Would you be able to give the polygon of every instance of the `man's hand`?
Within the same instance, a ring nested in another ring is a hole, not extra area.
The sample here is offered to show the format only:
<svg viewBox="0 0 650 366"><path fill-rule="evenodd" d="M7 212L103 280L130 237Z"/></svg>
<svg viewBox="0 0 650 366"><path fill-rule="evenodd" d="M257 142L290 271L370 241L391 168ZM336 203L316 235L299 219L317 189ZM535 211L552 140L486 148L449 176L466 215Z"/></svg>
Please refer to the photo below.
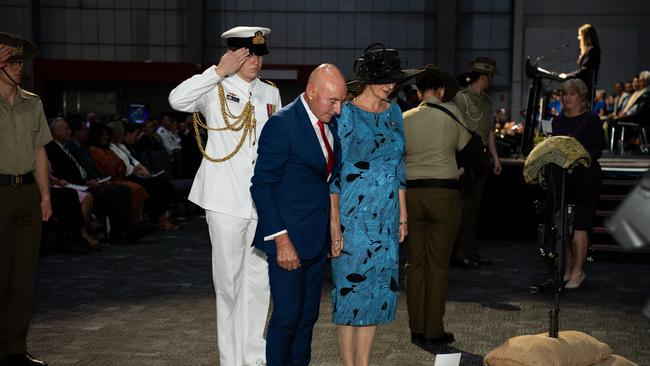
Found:
<svg viewBox="0 0 650 366"><path fill-rule="evenodd" d="M0 45L0 69L1 69L7 66L6 60L12 56L13 55L14 49L13 48L6 45Z"/></svg>
<svg viewBox="0 0 650 366"><path fill-rule="evenodd" d="M219 76L223 78L231 75L239 71L239 70L246 60L250 53L247 48L241 48L235 51L229 50L223 55L219 61L219 63L216 67L216 71Z"/></svg>
<svg viewBox="0 0 650 366"><path fill-rule="evenodd" d="M280 235L273 240L275 240L277 256L277 262L280 267L286 270L291 271L296 269L300 267L299 259L294 247L287 233Z"/></svg>
<svg viewBox="0 0 650 366"><path fill-rule="evenodd" d="M52 211L51 202L49 198L43 198L40 203L42 216L42 221L47 222L50 218L52 215Z"/></svg>
<svg viewBox="0 0 650 366"><path fill-rule="evenodd" d="M495 159L494 162L493 173L496 175L500 175L501 171L502 171L502 167L499 159Z"/></svg>

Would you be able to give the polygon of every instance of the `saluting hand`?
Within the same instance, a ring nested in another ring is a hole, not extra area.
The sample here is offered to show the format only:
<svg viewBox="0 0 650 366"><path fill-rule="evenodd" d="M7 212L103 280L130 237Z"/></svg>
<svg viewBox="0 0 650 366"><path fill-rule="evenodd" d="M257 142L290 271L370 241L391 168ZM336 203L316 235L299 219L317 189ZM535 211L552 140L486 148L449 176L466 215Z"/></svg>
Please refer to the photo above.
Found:
<svg viewBox="0 0 650 366"><path fill-rule="evenodd" d="M10 47L6 45L0 45L0 69L4 68L7 65L6 60L13 55L13 48Z"/></svg>
<svg viewBox="0 0 650 366"><path fill-rule="evenodd" d="M242 66L250 54L249 50L246 48L240 48L235 51L229 50L222 56L216 68L217 74L221 77L225 77L233 74L237 72Z"/></svg>
<svg viewBox="0 0 650 366"><path fill-rule="evenodd" d="M275 238L277 258L277 262L280 267L286 270L291 271L296 269L300 267L299 259L294 247L290 239L289 238L288 234L283 234Z"/></svg>

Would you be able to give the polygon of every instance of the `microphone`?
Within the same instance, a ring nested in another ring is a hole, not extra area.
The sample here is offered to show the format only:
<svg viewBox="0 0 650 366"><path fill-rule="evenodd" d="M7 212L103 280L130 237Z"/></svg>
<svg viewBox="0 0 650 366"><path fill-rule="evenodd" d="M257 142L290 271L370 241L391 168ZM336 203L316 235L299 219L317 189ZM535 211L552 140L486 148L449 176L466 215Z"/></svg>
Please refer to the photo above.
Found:
<svg viewBox="0 0 650 366"><path fill-rule="evenodd" d="M536 65L539 61L552 54L563 48L569 47L570 45L569 43L566 43L554 48L548 52L540 56L539 56L535 59L535 63Z"/></svg>

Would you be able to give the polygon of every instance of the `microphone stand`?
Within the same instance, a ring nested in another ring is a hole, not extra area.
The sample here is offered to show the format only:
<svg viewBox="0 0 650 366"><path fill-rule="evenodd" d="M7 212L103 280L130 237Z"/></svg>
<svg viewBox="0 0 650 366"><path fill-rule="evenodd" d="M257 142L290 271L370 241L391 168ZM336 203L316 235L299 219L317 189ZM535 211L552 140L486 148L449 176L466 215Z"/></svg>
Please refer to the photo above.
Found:
<svg viewBox="0 0 650 366"><path fill-rule="evenodd" d="M529 89L524 127L524 131L520 149L523 157L526 157L532 149L532 145L535 129L535 114L539 106L539 96L541 89L543 78L552 79L558 81L562 80L558 76L538 68L538 62L561 49L569 46L569 43L565 43L536 58L533 64L528 56L525 62L525 72L528 77L532 79Z"/></svg>

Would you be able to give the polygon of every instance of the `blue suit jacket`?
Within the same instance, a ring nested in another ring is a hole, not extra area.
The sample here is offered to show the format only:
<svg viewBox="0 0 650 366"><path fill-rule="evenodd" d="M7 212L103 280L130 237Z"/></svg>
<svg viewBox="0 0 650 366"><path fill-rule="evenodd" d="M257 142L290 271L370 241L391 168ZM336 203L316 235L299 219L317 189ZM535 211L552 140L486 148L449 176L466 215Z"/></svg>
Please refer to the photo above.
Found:
<svg viewBox="0 0 650 366"><path fill-rule="evenodd" d="M325 254L329 247L329 183L326 176L326 161L314 129L299 97L271 117L266 123L259 138L258 156L252 181L251 192L258 214L258 225L253 245L275 258L276 249L274 240L264 241L265 237L286 229L300 259L311 259ZM336 158L330 181L338 174L341 162L341 148L336 129L336 118L326 124L334 137L334 150Z"/></svg>

